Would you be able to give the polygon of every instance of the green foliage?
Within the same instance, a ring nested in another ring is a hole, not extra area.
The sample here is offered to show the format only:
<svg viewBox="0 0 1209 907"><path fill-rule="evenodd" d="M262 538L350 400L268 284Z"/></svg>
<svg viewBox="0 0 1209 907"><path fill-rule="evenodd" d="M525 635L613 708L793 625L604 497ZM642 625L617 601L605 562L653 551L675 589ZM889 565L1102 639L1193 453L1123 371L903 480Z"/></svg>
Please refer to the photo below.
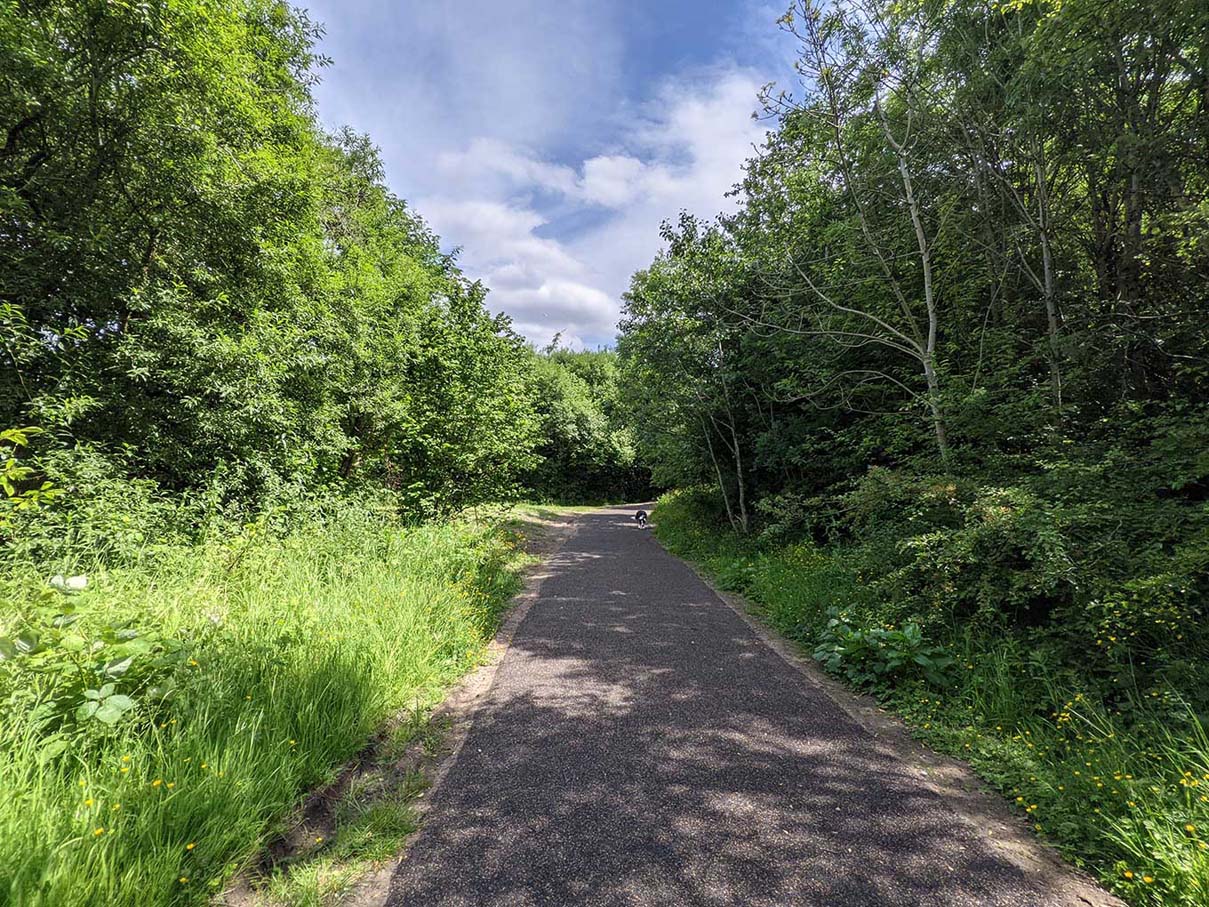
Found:
<svg viewBox="0 0 1209 907"><path fill-rule="evenodd" d="M775 127L739 186L737 211L708 224L687 216L664 227L668 248L633 278L621 328L621 386L652 474L671 485L715 487L713 502L694 494L661 501L656 521L661 537L755 600L768 620L851 681L874 690L1029 806L1039 828L1138 904L1201 904L1209 887L1209 844L1184 826L1205 827L1204 724L1209 715L1209 410L1206 247L1209 176L1201 149L1209 135L1209 109L1201 102L1209 8L1196 2L918 3L796 1L780 22L798 52L799 91L763 95ZM741 538L720 538L715 528L727 518Z"/></svg>
<svg viewBox="0 0 1209 907"><path fill-rule="evenodd" d="M621 383L641 454L664 485L716 484L733 526L825 541L853 531L846 497L873 467L887 469L905 483L956 482L962 495L936 529L961 536L927 538L926 513L909 533L886 529L887 553L905 536L919 539L920 565L938 549L971 562L1002 542L1001 572L963 594L963 610L1003 580L1011 585L1012 611L1045 611L1039 599L1072 594L1071 562L1099 561L1118 583L1131 568L1162 575L1159 564L1138 565L1139 556L1169 556L1179 533L1193 532L1208 475L1201 437L1207 423L1204 244L1187 242L1185 230L1202 215L1209 184L1196 144L1209 135L1209 115L1186 87L1203 79L1204 4L1171 0L1156 17L1152 4L1123 2L1101 17L1088 4L898 4L873 0L836 4L799 0L780 24L796 39L803 92L763 98L776 124L759 156L749 161L736 212L709 224L685 215L664 227L667 249L633 277L621 327ZM1116 573L1107 544L1122 548L1127 569ZM1094 531L1107 542L1095 552Z"/></svg>
<svg viewBox="0 0 1209 907"><path fill-rule="evenodd" d="M76 473L80 498L95 499L129 479L150 496L201 498L239 522L322 489L386 485L397 493L399 508L418 514L443 513L514 492L520 472L531 467L535 440L530 393L523 382L525 350L504 319L486 314L483 288L466 280L419 217L386 189L378 152L366 138L346 131L329 137L318 128L309 93L321 61L312 50L319 27L279 0L98 3L5 4L0 11L0 126L5 152L0 158L0 331L0 425L37 424L46 429L37 446L65 473ZM112 475L96 476L101 458L111 463Z"/></svg>
<svg viewBox="0 0 1209 907"><path fill-rule="evenodd" d="M729 298L742 292L746 272L717 231L703 228L693 217L682 213L678 231L665 223L662 233L671 248L648 269L635 275L627 295L619 340L621 400L631 425L643 427L635 436L641 461L649 465L656 486L686 486L716 480L723 499L725 518L738 528L747 529L746 472L740 440L747 430L743 423L749 390L741 386L742 332L701 310L711 306L725 307Z"/></svg>
<svg viewBox="0 0 1209 907"><path fill-rule="evenodd" d="M851 626L846 616L837 609L830 609L830 617L819 633L820 641L812 655L830 672L843 675L856 686L868 688L883 687L909 679L914 676L921 676L935 686L945 687L948 683L945 672L955 660L940 647L926 644L919 626L911 622L900 628L878 627L863 629Z"/></svg>
<svg viewBox="0 0 1209 907"><path fill-rule="evenodd" d="M661 498L653 515L657 534L672 550L699 562L722 583L739 587L769 623L810 650L825 668L876 694L884 705L902 715L927 744L967 760L1013 802L1038 832L1060 847L1069 859L1096 872L1105 884L1136 904L1201 904L1209 877L1209 746L1205 715L1198 716L1189 704L1203 699L1203 662L1183 675L1169 669L1158 675L1123 665L1124 678L1095 669L1102 655L1094 646L1073 652L1054 634L1003 622L923 626L901 620L901 606L868 582L895 569L888 562L879 569L867 543L848 542L824 550L805 544L755 540L719 528L718 502L702 492L677 492Z"/></svg>
<svg viewBox="0 0 1209 907"><path fill-rule="evenodd" d="M503 317L487 313L484 287L468 280L420 217L387 189L379 153L366 136L320 129L310 93L320 66L317 25L281 0L50 0L0 4L0 422L0 700L0 900L29 906L205 903L291 807L397 710L423 708L476 659L513 584L512 547L492 525L419 523L513 496L536 474L557 494L612 494L618 482L641 475L612 404L613 362L560 354L557 389L538 381L533 355ZM397 842L410 823L402 803L347 829L347 851L382 856L368 838Z"/></svg>
<svg viewBox="0 0 1209 907"><path fill-rule="evenodd" d="M642 500L649 495L649 478L637 463L630 429L623 423L618 401L616 354L609 351L577 352L552 348L534 356L528 383L536 413L539 437L536 466L525 477L529 490L538 497L566 502Z"/></svg>
<svg viewBox="0 0 1209 907"><path fill-rule="evenodd" d="M123 459L105 455L94 446L81 444L71 448L51 448L36 458L36 467L60 493L52 506L17 514L12 523L12 536L3 554L11 567L36 563L48 570L86 573L102 565L140 562L195 535L202 517L201 502L169 497L153 480L129 478L128 465Z"/></svg>
<svg viewBox="0 0 1209 907"><path fill-rule="evenodd" d="M7 717L0 731L0 888L6 901L24 905L52 905L204 903L306 789L325 780L332 768L355 754L384 719L401 709L424 708L479 657L508 595L515 589L515 549L493 522L407 528L364 509L347 505L339 515L307 525L280 539L252 528L238 536L167 550L151 565L110 569L89 577L60 577L50 586L35 573L8 576L0 587L0 695Z"/></svg>
<svg viewBox="0 0 1209 907"><path fill-rule="evenodd" d="M0 456L4 457L0 469L0 533L0 540L10 541L15 523L21 516L37 510L60 497L63 492L51 482L38 479L38 468L18 459L22 449L28 446L30 437L40 432L35 428L0 430Z"/></svg>

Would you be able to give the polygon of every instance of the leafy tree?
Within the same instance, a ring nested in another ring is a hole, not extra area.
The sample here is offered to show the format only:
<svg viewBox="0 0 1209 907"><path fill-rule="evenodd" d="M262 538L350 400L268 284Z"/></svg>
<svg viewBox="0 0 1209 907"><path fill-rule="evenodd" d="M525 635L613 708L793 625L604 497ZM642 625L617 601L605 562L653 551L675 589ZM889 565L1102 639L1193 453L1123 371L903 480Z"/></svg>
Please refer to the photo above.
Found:
<svg viewBox="0 0 1209 907"><path fill-rule="evenodd" d="M539 436L536 464L525 479L530 489L539 496L565 501L635 500L649 496L649 476L637 462L631 432L627 426L618 399L616 354L609 351L570 351L553 346L533 357L528 384L536 412Z"/></svg>
<svg viewBox="0 0 1209 907"><path fill-rule="evenodd" d="M817 3L801 0L780 21L799 49L800 91L764 95L776 128L746 168L736 212L707 225L687 217L664 232L669 247L633 278L621 327L621 382L642 456L664 484L712 483L735 528L854 545L862 584L879 595L870 619L914 623L938 637L969 632L1039 634L1083 673L1111 685L1205 670L1203 621L1209 584L1203 553L1209 466L1199 453L1209 416L1206 304L1209 114L1208 13L1198 3L882 2ZM1121 647L1104 649L1106 612ZM1197 683L1180 685L1198 703Z"/></svg>
<svg viewBox="0 0 1209 907"><path fill-rule="evenodd" d="M386 189L379 155L368 138L345 131L329 137L317 125L309 91L323 62L312 49L319 29L303 13L275 0L12 3L0 8L0 325L5 330L0 385L0 425L38 424L49 430L40 445L68 484L93 487L97 457L108 460L111 473L243 515L326 488L387 487L408 512L438 512L511 493L532 461L534 426L522 346L506 321L486 313L484 289L466 280L420 217Z"/></svg>

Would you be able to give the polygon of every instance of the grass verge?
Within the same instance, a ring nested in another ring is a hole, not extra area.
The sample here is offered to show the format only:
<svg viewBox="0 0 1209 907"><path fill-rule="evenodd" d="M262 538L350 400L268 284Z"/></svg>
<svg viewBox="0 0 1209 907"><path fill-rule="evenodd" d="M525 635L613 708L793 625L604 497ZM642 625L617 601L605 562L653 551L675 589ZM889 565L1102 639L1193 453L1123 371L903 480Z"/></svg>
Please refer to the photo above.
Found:
<svg viewBox="0 0 1209 907"><path fill-rule="evenodd" d="M0 689L7 706L0 730L0 902L27 907L204 904L274 832L304 792L332 779L334 769L358 752L387 718L404 710L423 711L438 700L446 686L478 662L518 581L516 567L523 557L499 518L405 528L356 511L277 539L249 530L234 539L162 552L152 564L94 574L80 592L24 570L5 578L0 589ZM351 862L388 852L410 828L403 794L393 800L348 798L338 836L317 846L309 865L317 878L340 874ZM338 886L324 882L309 887L318 894ZM323 903L300 896L290 903Z"/></svg>
<svg viewBox="0 0 1209 907"><path fill-rule="evenodd" d="M961 758L1016 806L1037 833L1057 846L1070 861L1093 872L1107 886L1132 904L1201 907L1209 903L1209 744L1204 725L1172 688L1137 689L1108 706L1091 679L1032 640L1011 634L979 635L955 626L945 639L916 643L903 627L877 621L877 604L863 594L845 548L822 550L808 544L769 544L737 535L704 516L690 495L672 494L661 499L653 514L656 533L669 550L701 566L721 587L741 593L755 606L757 615L786 637L825 658L837 651L837 633L848 632L831 666L905 720L915 735L936 749ZM925 652L925 661L946 667L940 684L894 663L901 657L908 662L912 652ZM852 634L846 609L857 603L872 632Z"/></svg>

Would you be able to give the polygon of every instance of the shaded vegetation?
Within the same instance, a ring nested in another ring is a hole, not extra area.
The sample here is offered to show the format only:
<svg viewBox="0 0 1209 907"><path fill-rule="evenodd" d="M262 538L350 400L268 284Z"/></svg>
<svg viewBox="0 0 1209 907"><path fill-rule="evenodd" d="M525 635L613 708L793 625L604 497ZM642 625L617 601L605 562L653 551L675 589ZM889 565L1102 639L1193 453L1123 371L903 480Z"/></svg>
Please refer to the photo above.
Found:
<svg viewBox="0 0 1209 907"><path fill-rule="evenodd" d="M860 569L872 552L853 542L820 547L809 541L787 542L736 534L720 527L717 493L698 491L661 497L654 513L658 536L674 552L701 564L723 587L744 594L770 625L811 652L825 667L872 694L907 721L915 734L929 745L965 760L1018 807L1037 833L1056 844L1073 863L1098 873L1104 882L1133 903L1201 905L1209 880L1209 738L1189 702L1204 692L1162 682L1119 689L1099 681L1046 632L992 632L969 626L932 627L926 639L914 620L902 620L867 579L878 574Z"/></svg>
<svg viewBox="0 0 1209 907"><path fill-rule="evenodd" d="M616 354L610 351L580 352L551 349L537 356L531 381L538 424L537 466L526 475L525 483L530 493L538 498L577 503L643 500L650 496L649 472L637 462L631 429L624 423L618 400Z"/></svg>

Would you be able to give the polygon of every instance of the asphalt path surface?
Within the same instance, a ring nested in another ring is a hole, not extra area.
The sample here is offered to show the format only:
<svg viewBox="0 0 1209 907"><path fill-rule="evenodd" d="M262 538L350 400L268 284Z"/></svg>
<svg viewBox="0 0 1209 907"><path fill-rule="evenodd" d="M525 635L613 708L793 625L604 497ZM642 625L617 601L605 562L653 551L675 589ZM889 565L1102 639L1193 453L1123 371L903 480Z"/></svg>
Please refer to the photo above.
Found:
<svg viewBox="0 0 1209 907"><path fill-rule="evenodd" d="M538 598L520 624L460 751L434 794L426 820L390 884L392 907L534 907L538 905L896 905L1018 905L1032 907L1076 903L1037 874L1024 871L891 751L883 746L821 689L775 652L691 570L633 523L631 510L615 509L582 515L576 534L554 555Z"/></svg>

